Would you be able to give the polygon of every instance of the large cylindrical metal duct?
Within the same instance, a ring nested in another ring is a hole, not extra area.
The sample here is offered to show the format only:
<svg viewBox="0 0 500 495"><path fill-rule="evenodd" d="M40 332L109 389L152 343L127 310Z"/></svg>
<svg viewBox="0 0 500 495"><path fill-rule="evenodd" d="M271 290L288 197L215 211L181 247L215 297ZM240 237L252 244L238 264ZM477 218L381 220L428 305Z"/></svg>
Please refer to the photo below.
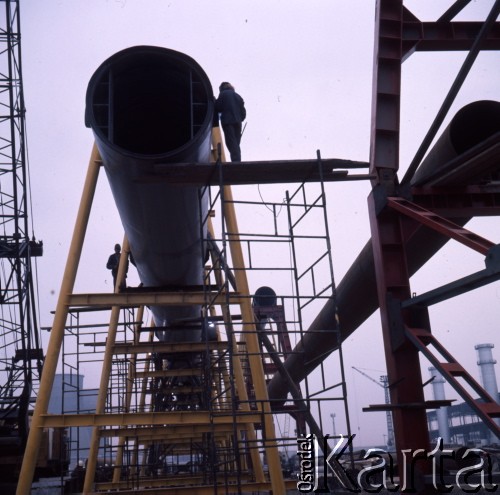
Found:
<svg viewBox="0 0 500 495"><path fill-rule="evenodd" d="M202 226L199 220L206 215L207 201L199 199L199 188L170 185L161 180L157 183L140 179L154 177L155 165L169 163L209 163L211 132L214 110L213 92L209 79L199 64L187 55L161 47L137 46L118 52L105 61L94 73L88 85L86 100L85 124L92 129L141 281L145 287L193 286L202 284L204 254ZM155 307L151 308L157 326L170 328L158 334L162 340L189 341L199 337L199 325L192 329L184 323L200 316L199 307Z"/></svg>
<svg viewBox="0 0 500 495"><path fill-rule="evenodd" d="M371 240L365 246L339 284L336 293L336 302L333 298L327 302L286 361L285 366L292 379L298 384L337 348L338 337L336 313L338 312L341 340L345 340L354 331L379 307L372 247ZM476 146L500 131L500 103L495 101L477 101L466 106L457 113L418 169L410 184L424 185L428 177L433 177L453 159ZM423 226L408 241L406 247L408 269L410 276L416 273L449 239ZM279 405L286 397L288 392L286 380L277 372L268 385L269 398ZM478 179L490 171L482 165L481 169L467 168L461 173L461 180L464 186ZM471 218L452 218L457 224L463 225ZM496 162L490 165L499 170L500 166Z"/></svg>

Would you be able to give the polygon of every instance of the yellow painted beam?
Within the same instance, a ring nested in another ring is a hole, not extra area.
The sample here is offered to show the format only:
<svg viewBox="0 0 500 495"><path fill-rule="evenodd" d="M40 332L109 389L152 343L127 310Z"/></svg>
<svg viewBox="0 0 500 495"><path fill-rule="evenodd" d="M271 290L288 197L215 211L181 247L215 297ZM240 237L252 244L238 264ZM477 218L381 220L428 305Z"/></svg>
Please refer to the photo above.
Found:
<svg viewBox="0 0 500 495"><path fill-rule="evenodd" d="M187 426L208 424L233 424L233 421L239 424L262 423L262 414L240 411L235 413L234 418L232 413L228 410L225 414L202 411L145 412L141 413L122 413L80 414L48 415L42 415L40 428L47 427L98 426L103 427L122 426L153 426L164 425L169 427L172 425L185 425Z"/></svg>
<svg viewBox="0 0 500 495"><path fill-rule="evenodd" d="M158 341L152 342L141 342L137 344L117 342L113 347L114 354L164 353L176 353L187 352L185 353L197 352L202 353L208 350L226 351L228 347L228 343L224 341L202 342L172 342L170 343ZM90 343L89 346L93 346L96 344Z"/></svg>
<svg viewBox="0 0 500 495"><path fill-rule="evenodd" d="M231 304L238 304L245 298L236 293L223 294L216 292L212 292L204 293L203 291L195 292L155 292L147 293L135 292L128 292L116 293L100 293L72 294L67 297L67 305L74 307L103 307L116 306L133 308L134 307L156 305L169 305L182 306L201 305L209 303L215 305L227 304L228 298Z"/></svg>
<svg viewBox="0 0 500 495"><path fill-rule="evenodd" d="M223 434L235 432L232 424L210 424L208 425L187 425L177 426L177 425L146 427L128 427L124 428L120 427L111 429L102 429L99 436L108 438L115 437L119 437L140 438L148 436L154 436L170 438L180 438L191 435L193 437L209 432L216 434L220 433Z"/></svg>
<svg viewBox="0 0 500 495"><path fill-rule="evenodd" d="M128 441L136 441L140 444L148 445L152 442L168 442L169 445L175 444L176 445L184 445L186 444L191 445L195 442L202 442L204 438L204 433L195 434L189 433L183 435L179 433L173 433L165 431L166 432L150 434L144 433L134 437L122 436L120 438L128 439ZM212 435L217 441L226 439L228 434L233 432L221 433ZM164 427L165 430L170 429L170 427Z"/></svg>
<svg viewBox="0 0 500 495"><path fill-rule="evenodd" d="M110 482L104 482L96 483L96 489L100 491L121 490L126 489L130 489L131 485L141 485L153 488L184 485L200 485L203 481L203 477L201 473L189 474L183 473L178 475L164 475L160 478L140 478L132 483L130 481ZM245 483L252 482L249 473L242 473L240 480ZM229 475L224 477L228 482L233 484L237 482L237 475Z"/></svg>
<svg viewBox="0 0 500 495"><path fill-rule="evenodd" d="M16 495L29 495L34 474L39 450L41 444L43 431L42 424L42 416L46 413L57 368L68 312L68 305L75 281L85 235L89 219L93 197L95 192L99 171L101 165L99 151L94 143L91 154L84 186L69 251L59 295L47 350L36 403L19 478Z"/></svg>
<svg viewBox="0 0 500 495"><path fill-rule="evenodd" d="M187 495L214 495L214 484L210 485L188 485L173 487L160 487L144 488L143 493L150 495ZM268 494L271 489L271 482L248 482L237 484L223 483L221 482L216 485L220 487L220 493L229 494L248 493L253 494L260 491L266 491ZM287 480L283 482L283 491L278 495L285 495L286 490L294 490L297 486L297 480ZM119 495L136 495L139 493L136 487L128 489L119 490ZM102 492L95 492L88 495L102 495ZM144 487L149 486L144 483Z"/></svg>
<svg viewBox="0 0 500 495"><path fill-rule="evenodd" d="M203 374L203 370L200 368L193 368L189 369L176 369L172 370L142 371L137 371L134 376L139 379L146 378L163 378L170 377L193 376L200 376Z"/></svg>

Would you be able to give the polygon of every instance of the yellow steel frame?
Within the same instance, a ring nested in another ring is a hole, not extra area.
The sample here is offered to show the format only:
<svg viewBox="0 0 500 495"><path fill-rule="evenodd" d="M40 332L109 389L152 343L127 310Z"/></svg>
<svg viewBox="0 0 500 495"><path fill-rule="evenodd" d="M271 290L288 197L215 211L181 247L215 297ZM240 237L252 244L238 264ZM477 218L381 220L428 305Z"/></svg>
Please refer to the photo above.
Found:
<svg viewBox="0 0 500 495"><path fill-rule="evenodd" d="M118 437L118 447L116 453L116 466L121 466L124 446L131 439L138 444L150 445L153 441L174 439L180 445L207 432L213 433L220 445L229 445L230 435L237 431L252 445L256 445L257 439L255 424L262 424L269 440L263 441L269 468L270 481L266 480L258 449L250 448L255 481L249 481L243 473L236 487L224 486L224 493L273 489L273 493L284 493L289 484L283 478L271 411L268 399L264 373L249 294L230 186L223 186L226 200L223 205L223 211L230 235L229 240L238 293L208 293L211 312L216 304L221 307L225 322L230 322L229 305L239 304L243 320L243 340L238 342L231 336L234 351L232 355L234 379L238 395L241 401L238 411L224 410L208 412L195 410L167 412L146 411L146 390L148 377L168 376L171 371L152 371L148 359L142 371L135 370L137 355L155 352L190 352L206 350L206 344L169 344L153 341L153 329L151 329L148 342L139 342L139 326L135 326L133 343L116 342L119 313L122 308L142 308L146 305L194 305L206 305L207 293L119 293L118 288L125 275L125 260L129 253L128 239L123 239L123 250L114 294L72 294L101 163L95 144L92 151L52 327L39 392L17 488L17 495L29 495L44 428L80 426L94 426L83 491L88 495L93 489L100 437ZM49 399L59 358L67 317L71 307L112 307L103 361L103 366L95 414L47 415ZM125 410L129 411L131 391L128 386L136 379L143 380L139 412L114 414L104 413L113 357L117 354L131 355L128 371ZM251 371L251 378L256 396L257 411L251 410L244 377L240 353L236 352L238 348L243 348ZM197 483L185 489L176 488L172 493L213 493L214 486L202 487L194 476L190 483ZM120 480L120 469L116 468L110 485L121 493L129 492ZM228 341L210 342L210 351L227 353ZM221 142L220 130L215 127L212 144L215 150ZM223 369L222 380L227 384L231 379ZM179 373L192 374L190 370L174 371L177 377ZM241 465L246 467L246 460L242 459ZM214 384L214 389L221 385ZM221 277L220 270L216 276Z"/></svg>
<svg viewBox="0 0 500 495"><path fill-rule="evenodd" d="M31 491L31 485L35 471L38 454L42 439L44 424L44 416L47 412L50 397L60 353L69 306L69 296L73 291L79 261L89 217L100 168L100 158L97 148L94 144L91 154L88 170L76 221L60 291L46 356L30 430L17 488L16 495L28 495Z"/></svg>

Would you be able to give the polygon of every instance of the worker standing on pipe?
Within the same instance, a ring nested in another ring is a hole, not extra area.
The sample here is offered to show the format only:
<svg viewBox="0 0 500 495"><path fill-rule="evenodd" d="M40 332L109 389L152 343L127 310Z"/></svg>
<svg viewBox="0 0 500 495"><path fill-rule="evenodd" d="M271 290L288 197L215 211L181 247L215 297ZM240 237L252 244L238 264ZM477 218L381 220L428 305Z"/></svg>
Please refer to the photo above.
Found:
<svg viewBox="0 0 500 495"><path fill-rule="evenodd" d="M240 144L242 132L242 123L246 117L246 111L243 98L235 92L235 88L228 82L222 82L219 87L220 92L215 104L215 110L219 113L223 131L224 131L225 143L229 151L232 162L241 162L241 155Z"/></svg>
<svg viewBox="0 0 500 495"><path fill-rule="evenodd" d="M114 253L109 256L108 260L106 265L107 269L111 270L113 278L113 288L117 287L116 286L116 279L118 272L119 263L121 254L121 248L120 244L115 244ZM128 260L127 260L125 277L126 278L128 271Z"/></svg>

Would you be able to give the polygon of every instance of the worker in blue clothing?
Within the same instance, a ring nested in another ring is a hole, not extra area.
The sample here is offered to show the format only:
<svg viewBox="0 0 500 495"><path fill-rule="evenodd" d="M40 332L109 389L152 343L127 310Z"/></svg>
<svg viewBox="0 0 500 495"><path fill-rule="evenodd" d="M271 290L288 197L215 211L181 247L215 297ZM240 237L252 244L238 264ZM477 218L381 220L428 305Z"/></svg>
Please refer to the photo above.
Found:
<svg viewBox="0 0 500 495"><path fill-rule="evenodd" d="M242 123L246 117L246 111L243 98L235 92L235 88L228 82L221 82L219 89L219 95L215 103L215 109L220 114L220 118L224 134L226 147L228 148L232 162L241 162L241 155L240 145L242 130Z"/></svg>

